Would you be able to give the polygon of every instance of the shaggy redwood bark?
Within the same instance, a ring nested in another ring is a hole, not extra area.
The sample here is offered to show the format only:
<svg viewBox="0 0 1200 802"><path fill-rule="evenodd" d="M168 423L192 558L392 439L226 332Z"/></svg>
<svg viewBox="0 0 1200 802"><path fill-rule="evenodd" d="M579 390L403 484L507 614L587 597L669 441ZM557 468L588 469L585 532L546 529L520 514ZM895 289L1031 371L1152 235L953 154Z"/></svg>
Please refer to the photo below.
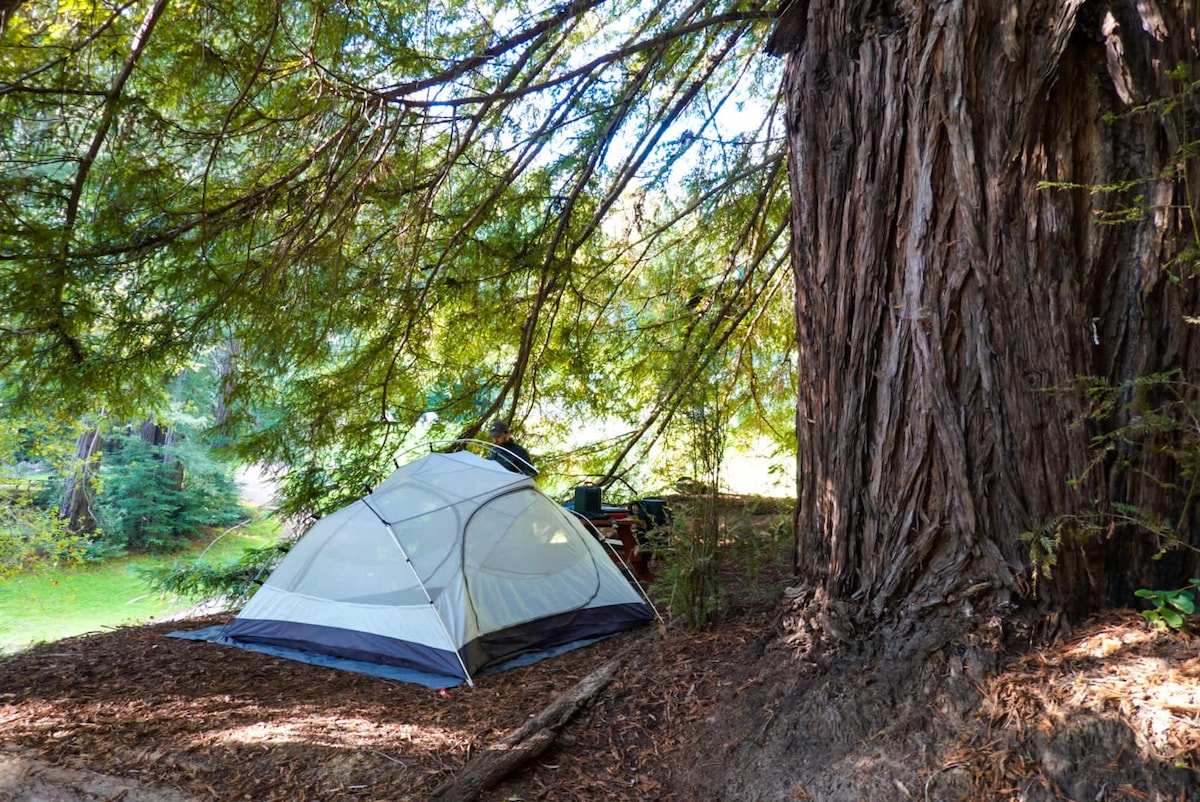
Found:
<svg viewBox="0 0 1200 802"><path fill-rule="evenodd" d="M1114 500L1151 505L1158 500L1151 484L1096 480L1071 488L1089 458L1087 432L1071 426L1078 412L1044 390L1088 374L1118 381L1174 367L1200 378L1200 347L1183 315L1195 313L1195 281L1173 284L1164 268L1187 217L1167 208L1186 197L1177 174L1162 174L1184 137L1179 109L1167 115L1130 113L1137 104L1177 92L1165 72L1183 61L1195 68L1197 20L1190 0L1086 2L855 2L851 0L797 0L784 10L772 44L776 53L786 54L800 384L797 419L800 446L796 560L800 572L830 599L852 601L859 617L875 618L965 596L995 604L1030 594L1028 547L1018 537L1055 516ZM1082 551L1064 543L1053 580L1037 587L1041 602L1079 613L1139 585L1142 559L1106 560L1104 552L1146 556L1148 545L1125 533ZM1100 225L1096 213L1134 204L1138 194L1148 213L1124 225ZM1126 193L1089 189L1132 179L1141 183ZM1039 182L1069 182L1073 189L1040 189Z"/></svg>

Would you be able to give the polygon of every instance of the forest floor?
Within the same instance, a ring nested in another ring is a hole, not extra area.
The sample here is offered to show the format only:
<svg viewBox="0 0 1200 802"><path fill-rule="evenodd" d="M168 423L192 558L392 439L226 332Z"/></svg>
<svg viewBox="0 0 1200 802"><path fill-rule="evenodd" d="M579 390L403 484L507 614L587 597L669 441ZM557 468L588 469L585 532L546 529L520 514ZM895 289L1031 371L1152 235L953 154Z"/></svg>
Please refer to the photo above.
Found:
<svg viewBox="0 0 1200 802"><path fill-rule="evenodd" d="M1155 630L1135 611L1111 611L1077 628L1061 642L1005 656L998 670L972 687L976 696L965 712L947 717L933 692L927 715L878 692L894 710L873 723L879 736L848 738L834 760L828 744L805 739L803 717L789 722L771 682L815 671L796 650L787 572L767 559L749 577L730 561L720 618L700 631L673 625L615 637L563 655L443 691L279 659L224 646L167 637L168 632L222 623L229 613L113 630L38 646L0 661L0 802L191 802L195 800L423 800L466 764L603 663L633 646L616 677L566 726L548 752L479 797L490 802L744 799L897 800L999 799L1200 800L1200 637L1187 631ZM870 682L826 671L807 697L811 713L836 709L839 686L861 707ZM713 764L714 755L750 753L769 742L785 758L769 780L733 779L753 762ZM735 523L743 535L759 530L765 549L780 516L762 507L743 509ZM907 736L892 738L898 719L906 719ZM927 727L915 749L911 729Z"/></svg>

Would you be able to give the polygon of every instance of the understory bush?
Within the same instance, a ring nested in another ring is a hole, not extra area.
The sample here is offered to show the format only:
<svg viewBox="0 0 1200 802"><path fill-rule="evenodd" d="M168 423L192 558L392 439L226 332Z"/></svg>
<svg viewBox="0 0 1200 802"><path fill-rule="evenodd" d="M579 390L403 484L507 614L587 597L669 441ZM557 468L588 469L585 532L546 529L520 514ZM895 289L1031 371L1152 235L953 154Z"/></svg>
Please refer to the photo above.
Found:
<svg viewBox="0 0 1200 802"><path fill-rule="evenodd" d="M154 591L167 595L200 601L223 599L231 609L239 607L257 590L286 550L286 546L270 545L261 547L244 549L240 555L211 563L201 560L178 560L165 565L145 567L138 570L140 576Z"/></svg>
<svg viewBox="0 0 1200 802"><path fill-rule="evenodd" d="M0 577L14 574L38 564L79 562L85 559L89 542L88 538L70 532L66 520L59 517L56 510L35 503L41 491L39 483L26 480L9 479L0 484Z"/></svg>
<svg viewBox="0 0 1200 802"><path fill-rule="evenodd" d="M694 474L700 481L691 480L690 497L676 512L665 558L667 568L662 582L669 590L669 607L673 617L690 626L700 626L715 617L722 594L719 577L721 527L719 497L720 467L726 439L726 411L712 385L703 385L685 417L685 435Z"/></svg>
<svg viewBox="0 0 1200 802"><path fill-rule="evenodd" d="M0 577L17 573L40 563L60 564L85 560L89 538L70 532L67 520L61 519L50 479L63 458L65 436L63 427L27 416L0 416Z"/></svg>
<svg viewBox="0 0 1200 802"><path fill-rule="evenodd" d="M233 466L216 460L204 447L185 440L160 446L150 443L136 434L114 434L109 438L100 471L100 490L95 503L95 513L103 534L100 545L107 550L171 551L182 547L208 529L231 526L246 515L239 504Z"/></svg>

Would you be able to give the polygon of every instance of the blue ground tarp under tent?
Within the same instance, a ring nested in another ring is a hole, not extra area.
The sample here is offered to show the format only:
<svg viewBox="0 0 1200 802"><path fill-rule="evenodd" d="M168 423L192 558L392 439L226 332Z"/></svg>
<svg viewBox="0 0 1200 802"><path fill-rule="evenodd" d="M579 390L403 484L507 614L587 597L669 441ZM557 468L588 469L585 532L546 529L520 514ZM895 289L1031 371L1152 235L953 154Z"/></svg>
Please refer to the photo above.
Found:
<svg viewBox="0 0 1200 802"><path fill-rule="evenodd" d="M454 687L465 682L461 677L435 674L402 667L342 658L274 645L238 642L225 636L227 625L217 625L193 631L179 631L168 633L168 637L209 642L243 649L314 665L366 674L383 678L422 685L434 689ZM556 647L547 651L523 654L507 662L485 670L482 674L491 674L534 663L605 639L601 637L582 640Z"/></svg>

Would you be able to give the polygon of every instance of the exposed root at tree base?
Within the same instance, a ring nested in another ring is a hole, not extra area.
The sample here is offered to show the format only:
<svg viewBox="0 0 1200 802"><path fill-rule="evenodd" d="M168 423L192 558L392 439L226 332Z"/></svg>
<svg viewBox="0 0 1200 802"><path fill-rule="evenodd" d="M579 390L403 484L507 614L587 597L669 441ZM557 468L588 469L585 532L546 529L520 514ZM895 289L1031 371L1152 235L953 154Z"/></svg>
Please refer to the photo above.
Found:
<svg viewBox="0 0 1200 802"><path fill-rule="evenodd" d="M1122 611L1103 615L1061 642L1003 661L989 632L966 632L948 621L925 621L900 637L895 628L826 652L804 632L799 651L788 658L789 638L775 640L756 664L744 670L743 685L723 694L712 724L731 737L710 739L685 784L696 799L945 800L1013 799L1030 800L1200 799L1200 638L1185 632L1152 629L1137 613Z"/></svg>

